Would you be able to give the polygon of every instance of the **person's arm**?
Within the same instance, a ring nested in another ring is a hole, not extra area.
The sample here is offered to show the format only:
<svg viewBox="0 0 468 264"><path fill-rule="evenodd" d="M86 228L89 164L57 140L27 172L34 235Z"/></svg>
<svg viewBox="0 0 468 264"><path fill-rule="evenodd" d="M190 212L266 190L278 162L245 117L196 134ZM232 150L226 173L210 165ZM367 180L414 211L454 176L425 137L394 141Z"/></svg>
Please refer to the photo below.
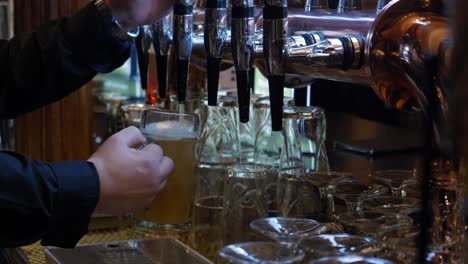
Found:
<svg viewBox="0 0 468 264"><path fill-rule="evenodd" d="M24 155L11 152L0 152L0 247L14 247L28 244L41 239L44 244L58 245L64 247L73 247L86 231L91 214L95 208L99 198L99 180L95 167L91 162L83 161L52 163L44 163L32 160Z"/></svg>
<svg viewBox="0 0 468 264"><path fill-rule="evenodd" d="M103 73L109 72L121 65L128 59L130 48L133 43L129 40L125 41L116 37L112 32L112 24L110 20L99 12L93 1L70 18L65 18L51 22L39 28L37 32L27 33L20 33L10 40L0 40L0 118L12 117L39 107L62 98L68 94L78 89L94 77L98 72Z"/></svg>

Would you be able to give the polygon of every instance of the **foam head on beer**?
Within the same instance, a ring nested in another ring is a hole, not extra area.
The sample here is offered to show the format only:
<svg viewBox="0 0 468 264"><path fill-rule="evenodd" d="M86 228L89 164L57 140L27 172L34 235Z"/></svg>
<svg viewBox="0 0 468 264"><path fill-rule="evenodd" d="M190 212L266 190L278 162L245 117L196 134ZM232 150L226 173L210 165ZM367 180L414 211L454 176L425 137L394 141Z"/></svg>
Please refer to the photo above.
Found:
<svg viewBox="0 0 468 264"><path fill-rule="evenodd" d="M197 138L197 134L195 130L192 122L185 120L181 122L179 121L163 121L146 125L145 127L141 129L142 133L147 137L156 140L167 140L188 139L192 139Z"/></svg>

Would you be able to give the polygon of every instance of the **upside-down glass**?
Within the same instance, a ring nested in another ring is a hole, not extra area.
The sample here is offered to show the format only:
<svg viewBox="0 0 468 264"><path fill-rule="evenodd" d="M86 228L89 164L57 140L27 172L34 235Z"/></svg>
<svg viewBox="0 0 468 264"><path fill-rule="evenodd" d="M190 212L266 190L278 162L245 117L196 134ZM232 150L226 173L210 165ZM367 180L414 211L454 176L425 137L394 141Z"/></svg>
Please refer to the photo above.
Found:
<svg viewBox="0 0 468 264"><path fill-rule="evenodd" d="M335 196L345 201L348 211L357 211L361 210L361 204L362 200L370 197L374 197L384 195L389 192L389 188L385 186L377 184L364 184L359 182L354 178L350 178L338 181L337 180L336 187Z"/></svg>
<svg viewBox="0 0 468 264"><path fill-rule="evenodd" d="M312 234L320 234L321 231L327 229L322 227L320 223L312 219L300 218L278 217L269 217L267 218L261 218L254 221L250 223L250 227L257 232L277 242L286 246L291 246L293 245L302 238L308 236Z"/></svg>
<svg viewBox="0 0 468 264"><path fill-rule="evenodd" d="M377 252L381 247L379 243L374 239L370 237L352 235L344 233L340 234L326 234L310 236L300 240L297 247L303 249L305 253L305 260L312 260L324 257L351 255L359 255L363 256Z"/></svg>
<svg viewBox="0 0 468 264"><path fill-rule="evenodd" d="M417 212L421 210L422 203L420 199L408 197L405 198L392 196L380 196L378 197L372 197L362 200L362 204L363 210L372 211L376 211L396 213L406 215L410 215Z"/></svg>
<svg viewBox="0 0 468 264"><path fill-rule="evenodd" d="M141 120L140 128L148 143L154 143L161 146L165 155L171 158L174 162L175 166L173 171L169 176L166 187L160 192L156 196L152 204L145 211L135 214L136 225L152 229L187 230L190 225L190 220L194 186L195 182L195 176L194 172L195 162L194 148L199 135L200 128L198 115L190 114L182 114L175 112L148 109L143 112Z"/></svg>
<svg viewBox="0 0 468 264"><path fill-rule="evenodd" d="M356 212L349 212L341 214L337 216L337 222L341 224L346 232L357 235L364 235L368 236L377 237L383 232L390 229L395 228L411 226L413 224L413 220L409 216L392 213L387 213L375 211L358 211Z"/></svg>
<svg viewBox="0 0 468 264"><path fill-rule="evenodd" d="M304 256L304 252L301 250L293 250L290 248L280 244L272 242L258 241L256 242L246 242L229 245L223 248L219 253L222 258L229 263L238 264L289 264L302 263Z"/></svg>
<svg viewBox="0 0 468 264"><path fill-rule="evenodd" d="M301 157L306 172L321 171L329 171L329 165L328 158L325 146L326 132L326 122L325 113L322 108L313 106L308 107L290 106L285 106L283 113L283 123L285 123L283 127L295 127L299 148L301 153ZM290 128L289 131L293 131Z"/></svg>
<svg viewBox="0 0 468 264"><path fill-rule="evenodd" d="M366 257L350 255L348 256L341 256L327 257L323 258L313 261L309 262L309 264L394 264L394 262L385 259L369 257Z"/></svg>
<svg viewBox="0 0 468 264"><path fill-rule="evenodd" d="M417 181L416 172L415 170L381 170L375 172L370 175L371 179L373 179L377 182L385 185L389 187L391 191L394 196L402 196L402 189L406 183Z"/></svg>

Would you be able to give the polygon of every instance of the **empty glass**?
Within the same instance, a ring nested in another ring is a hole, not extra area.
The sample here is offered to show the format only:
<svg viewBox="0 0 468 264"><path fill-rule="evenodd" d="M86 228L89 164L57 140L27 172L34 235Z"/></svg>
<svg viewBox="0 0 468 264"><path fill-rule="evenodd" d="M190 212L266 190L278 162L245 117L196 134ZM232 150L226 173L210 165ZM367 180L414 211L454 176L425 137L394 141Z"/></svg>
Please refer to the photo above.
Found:
<svg viewBox="0 0 468 264"><path fill-rule="evenodd" d="M258 236L254 231L249 228L249 224L254 220L259 218L266 217L268 213L267 206L263 189L264 183L272 180L267 179L272 175L268 173L268 167L261 166L253 163L237 163L230 168L225 178L225 184L223 200L222 219L222 226L223 244L225 245L240 242L258 240Z"/></svg>
<svg viewBox="0 0 468 264"><path fill-rule="evenodd" d="M336 189L335 196L345 201L348 211L357 211L361 210L361 201L366 198L379 196L387 194L389 192L389 188L385 186L377 184L364 184L359 182L353 178L350 178L342 180L336 182Z"/></svg>
<svg viewBox="0 0 468 264"><path fill-rule="evenodd" d="M309 264L393 264L394 262L384 259L370 257L366 257L350 255L348 256L341 256L327 257L316 260L309 262Z"/></svg>
<svg viewBox="0 0 468 264"><path fill-rule="evenodd" d="M257 263L268 264L286 264L301 263L304 257L304 252L301 250L293 250L290 248L280 244L271 242L256 241L258 242L247 242L234 244L226 246L219 252L219 256L221 257L229 263L240 264L253 264Z"/></svg>
<svg viewBox="0 0 468 264"><path fill-rule="evenodd" d="M231 166L239 160L240 154L240 150L238 128L238 114L237 99L233 97L221 97L219 100L219 106L209 106L205 105L206 119L200 138L196 146L196 180L192 221L192 225L189 235L189 241L191 246L196 250L211 259L215 259L218 251L222 246L222 217L224 186L224 181Z"/></svg>
<svg viewBox="0 0 468 264"><path fill-rule="evenodd" d="M301 156L306 172L317 171L329 171L329 167L328 158L325 146L326 132L326 122L325 113L322 108L313 106L309 107L288 106L284 108L283 115L283 123L285 123L282 128L294 127L297 132L297 137L299 148L301 152Z"/></svg>
<svg viewBox="0 0 468 264"><path fill-rule="evenodd" d="M369 176L379 183L383 184L387 186L391 189L393 196L402 196L402 189L406 183L417 181L416 173L415 170L379 170Z"/></svg>
<svg viewBox="0 0 468 264"><path fill-rule="evenodd" d="M321 207L320 214L317 220L322 218L326 221L333 221L335 217L335 212L334 199L336 188L336 183L341 180L349 178L353 178L351 174L340 172L311 172L305 174L304 178L306 183L311 184L318 188L321 202Z"/></svg>
<svg viewBox="0 0 468 264"><path fill-rule="evenodd" d="M250 227L254 230L263 235L279 243L287 246L291 246L304 237L313 234L319 234L320 232L325 230L320 223L316 221L311 219L299 218L277 217L271 217L267 218L263 218L255 220L250 223Z"/></svg>
<svg viewBox="0 0 468 264"><path fill-rule="evenodd" d="M416 198L407 197L405 198L393 196L381 196L379 197L372 197L364 199L362 203L363 210L374 211L380 211L384 212L397 213L401 214L408 215L421 211L421 200Z"/></svg>
<svg viewBox="0 0 468 264"><path fill-rule="evenodd" d="M379 238L382 242L384 246L384 249L376 254L376 256L394 261L398 263L412 264L417 262L418 246L418 241L420 234L420 229L414 226L407 226L405 227L398 227L390 229L381 233Z"/></svg>
<svg viewBox="0 0 468 264"><path fill-rule="evenodd" d="M301 239L298 244L298 248L304 249L305 255L305 260L312 260L331 256L354 255L364 255L376 252L381 248L377 241L370 237L359 236L347 234L323 234L319 235L311 236Z"/></svg>
<svg viewBox="0 0 468 264"><path fill-rule="evenodd" d="M413 221L409 216L393 213L389 213L374 211L359 211L357 212L349 212L341 214L337 216L337 221L343 226L345 231L352 234L361 235L368 235L374 237L378 237L380 233L390 229L409 226L413 225Z"/></svg>
<svg viewBox="0 0 468 264"><path fill-rule="evenodd" d="M150 207L143 212L135 214L136 224L143 227L152 229L187 230L190 225L190 221L191 211L195 181L195 175L194 171L195 161L194 148L198 138L200 129L198 115L173 112L151 109L143 110L140 127L141 131L146 138L148 142L153 142L161 146L165 155L170 157L176 164L183 164L183 166L175 166L173 172L169 175L166 187L158 193Z"/></svg>

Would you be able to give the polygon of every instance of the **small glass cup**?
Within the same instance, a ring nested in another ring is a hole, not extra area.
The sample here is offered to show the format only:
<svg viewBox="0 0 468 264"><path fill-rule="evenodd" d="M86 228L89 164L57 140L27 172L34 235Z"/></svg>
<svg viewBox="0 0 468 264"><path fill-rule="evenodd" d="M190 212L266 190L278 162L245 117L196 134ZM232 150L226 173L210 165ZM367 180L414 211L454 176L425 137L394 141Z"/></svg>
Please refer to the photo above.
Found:
<svg viewBox="0 0 468 264"><path fill-rule="evenodd" d="M316 260L309 262L309 264L395 264L392 261L384 259L369 257L357 256L351 255L347 255L349 256L339 256L327 257Z"/></svg>
<svg viewBox="0 0 468 264"><path fill-rule="evenodd" d="M234 244L226 246L219 252L219 256L221 257L229 263L238 264L254 264L258 263L265 264L287 264L302 263L304 256L304 252L301 250L293 250L290 248L280 244L272 242L256 241L258 242L247 242Z"/></svg>
<svg viewBox="0 0 468 264"><path fill-rule="evenodd" d="M416 198L407 197L405 198L393 196L380 196L378 197L372 197L362 200L362 204L363 210L372 211L377 211L395 213L406 215L410 215L420 211L421 209L421 200Z"/></svg>
<svg viewBox="0 0 468 264"><path fill-rule="evenodd" d="M406 183L417 181L416 173L415 170L379 170L369 176L379 183L383 184L387 186L391 189L392 195L402 197L402 189Z"/></svg>
<svg viewBox="0 0 468 264"><path fill-rule="evenodd" d="M393 213L388 213L376 211L360 211L356 212L349 212L341 214L337 216L337 220L343 227L345 231L352 234L361 235L366 235L374 237L377 237L383 232L390 229L395 228L410 226L413 224L413 220L409 216Z"/></svg>
<svg viewBox="0 0 468 264"><path fill-rule="evenodd" d="M278 217L270 217L268 218L261 218L254 221L250 223L250 227L254 230L263 235L281 244L288 246L292 246L298 241L302 238L320 232L322 225L318 222L314 220L310 219L300 218Z"/></svg>
<svg viewBox="0 0 468 264"><path fill-rule="evenodd" d="M312 260L330 256L357 255L365 255L377 252L381 247L376 240L370 237L352 235L343 233L344 234L326 234L310 236L300 240L297 247L303 249L306 255L305 260Z"/></svg>
<svg viewBox="0 0 468 264"><path fill-rule="evenodd" d="M343 180L337 181L336 186L335 196L343 200L346 204L349 211L357 211L361 210L361 203L363 199L385 195L389 192L389 188L385 186L377 184L372 184L370 185L361 183L357 181L353 178L349 178Z"/></svg>
<svg viewBox="0 0 468 264"><path fill-rule="evenodd" d="M174 231L187 231L190 226L190 221L194 187L195 183L195 159L194 150L200 131L198 115L193 114L181 113L151 109L144 110L141 120L140 128L148 143L155 143L161 146L165 155L171 158L176 165L173 171L169 176L167 184L165 188L157 194L152 204L144 211L134 215L136 226L143 227L149 229L160 229Z"/></svg>
<svg viewBox="0 0 468 264"><path fill-rule="evenodd" d="M222 222L223 244L226 245L241 242L258 240L259 236L254 231L249 228L249 225L253 220L268 216L268 202L265 198L266 196L264 192L265 183L272 181L267 178L271 176L268 172L268 167L252 163L235 163L229 170L225 178L222 214Z"/></svg>

